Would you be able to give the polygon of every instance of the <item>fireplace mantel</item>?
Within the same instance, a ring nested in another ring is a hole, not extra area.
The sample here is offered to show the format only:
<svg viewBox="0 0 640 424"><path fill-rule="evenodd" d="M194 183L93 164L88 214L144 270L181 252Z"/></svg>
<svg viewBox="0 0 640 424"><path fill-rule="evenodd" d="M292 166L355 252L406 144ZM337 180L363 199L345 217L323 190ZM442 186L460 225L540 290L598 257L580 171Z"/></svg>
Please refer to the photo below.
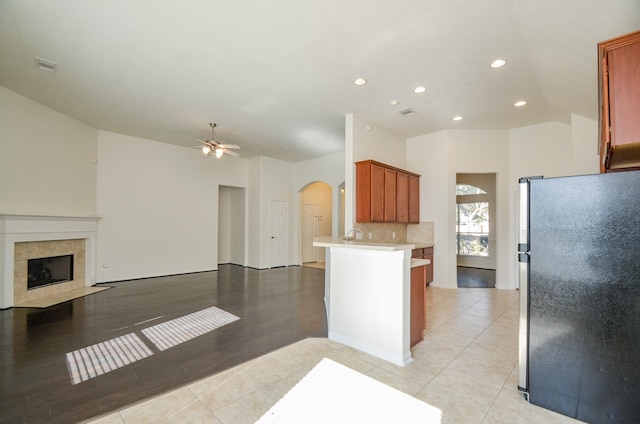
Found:
<svg viewBox="0 0 640 424"><path fill-rule="evenodd" d="M0 279L0 308L5 309L14 306L14 269L15 243L25 242L76 239L84 239L86 244L85 273L85 286L94 286L96 278L95 269L96 234L99 217L73 216L54 216L34 215L0 214Z"/></svg>

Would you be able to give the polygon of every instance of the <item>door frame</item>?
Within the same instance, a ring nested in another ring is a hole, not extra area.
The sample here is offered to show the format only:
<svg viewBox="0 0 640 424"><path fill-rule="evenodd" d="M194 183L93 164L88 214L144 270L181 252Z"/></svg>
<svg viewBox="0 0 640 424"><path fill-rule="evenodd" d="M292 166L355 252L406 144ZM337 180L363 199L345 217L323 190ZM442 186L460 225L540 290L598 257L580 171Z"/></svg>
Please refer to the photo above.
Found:
<svg viewBox="0 0 640 424"><path fill-rule="evenodd" d="M270 200L269 203L269 250L269 268L288 266L288 201ZM283 214L275 214L276 206L279 208L283 207ZM281 245L274 248L277 242Z"/></svg>
<svg viewBox="0 0 640 424"><path fill-rule="evenodd" d="M307 227L305 224L305 210L312 209L313 229L311 237L312 238L318 235L318 204L304 203L302 206L302 228L301 235L303 248L302 249L302 263L309 262L318 262L318 253L316 247L312 246L310 248L313 254L306 257L304 253L308 251L305 246L305 240L308 240L304 237L309 235L304 233Z"/></svg>

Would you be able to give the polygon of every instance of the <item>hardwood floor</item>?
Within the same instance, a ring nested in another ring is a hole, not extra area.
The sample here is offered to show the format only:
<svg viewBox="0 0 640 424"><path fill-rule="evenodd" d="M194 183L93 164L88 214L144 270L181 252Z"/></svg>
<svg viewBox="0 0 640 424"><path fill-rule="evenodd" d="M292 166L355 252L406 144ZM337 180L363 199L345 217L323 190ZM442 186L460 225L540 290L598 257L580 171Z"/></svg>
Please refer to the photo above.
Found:
<svg viewBox="0 0 640 424"><path fill-rule="evenodd" d="M460 288L495 288L495 279L496 271L490 269L474 268L457 266L457 286Z"/></svg>
<svg viewBox="0 0 640 424"><path fill-rule="evenodd" d="M264 270L249 269L234 265L221 265L217 271L112 283L113 289L43 309L15 308L0 311L0 423L71 423L84 420L167 391L208 375L221 371L308 337L327 337L327 327L323 301L324 291L324 270L305 267L293 267ZM132 333L136 334L152 352L150 356L75 385L71 381L66 358L66 353ZM141 330L207 308L214 306L241 318L234 322L163 351L144 337Z"/></svg>

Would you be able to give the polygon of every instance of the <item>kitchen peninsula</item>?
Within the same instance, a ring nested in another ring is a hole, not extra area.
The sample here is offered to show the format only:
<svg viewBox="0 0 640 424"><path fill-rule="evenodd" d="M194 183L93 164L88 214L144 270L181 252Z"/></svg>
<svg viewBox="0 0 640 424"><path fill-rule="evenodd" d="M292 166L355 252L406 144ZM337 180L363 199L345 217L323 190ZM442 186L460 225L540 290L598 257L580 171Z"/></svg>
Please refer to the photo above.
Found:
<svg viewBox="0 0 640 424"><path fill-rule="evenodd" d="M404 367L411 362L410 335L412 324L420 325L420 333L424 327L424 322L412 323L411 314L411 268L425 266L431 262L427 259L411 259L413 244L369 243L362 241L347 241L339 238L317 237L312 245L326 248L325 289L325 305L327 312L328 338ZM422 291L421 307L424 311L424 291Z"/></svg>

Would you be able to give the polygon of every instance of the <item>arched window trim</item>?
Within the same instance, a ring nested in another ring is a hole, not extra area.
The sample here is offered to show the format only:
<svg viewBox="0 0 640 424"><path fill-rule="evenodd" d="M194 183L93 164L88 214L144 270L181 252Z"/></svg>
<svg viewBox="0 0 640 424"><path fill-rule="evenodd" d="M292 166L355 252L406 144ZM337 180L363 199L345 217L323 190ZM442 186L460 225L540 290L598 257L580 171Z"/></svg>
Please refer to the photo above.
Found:
<svg viewBox="0 0 640 424"><path fill-rule="evenodd" d="M487 194L487 192L481 188L470 184L463 183L459 184L456 184L456 195L459 196L478 195L483 194Z"/></svg>

